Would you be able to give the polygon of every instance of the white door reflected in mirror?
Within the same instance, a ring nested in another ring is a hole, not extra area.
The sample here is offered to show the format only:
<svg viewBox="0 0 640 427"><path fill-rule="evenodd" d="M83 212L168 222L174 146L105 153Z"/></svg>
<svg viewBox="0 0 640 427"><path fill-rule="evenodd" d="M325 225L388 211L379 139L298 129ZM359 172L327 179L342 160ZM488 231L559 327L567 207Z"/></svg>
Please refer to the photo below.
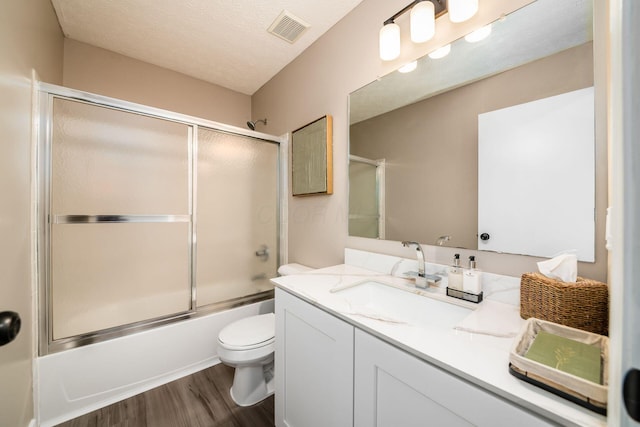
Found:
<svg viewBox="0 0 640 427"><path fill-rule="evenodd" d="M491 237L485 240L479 237L477 249L510 253L552 257L563 251L575 250L580 261L594 262L595 256L595 188L594 89L590 87L478 115L478 234L488 233Z"/></svg>

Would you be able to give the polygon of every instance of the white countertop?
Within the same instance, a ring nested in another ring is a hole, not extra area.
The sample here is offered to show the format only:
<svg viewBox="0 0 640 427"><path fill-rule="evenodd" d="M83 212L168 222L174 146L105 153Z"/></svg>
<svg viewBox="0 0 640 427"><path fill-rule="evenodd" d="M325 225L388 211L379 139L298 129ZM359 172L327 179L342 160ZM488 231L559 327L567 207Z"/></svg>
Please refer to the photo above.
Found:
<svg viewBox="0 0 640 427"><path fill-rule="evenodd" d="M434 291L419 291L409 280L351 265L344 264L295 275L279 277L271 280L279 287L387 342L521 406L563 425L590 426L606 426L606 418L532 385L517 379L508 372L509 356L514 338L524 321L519 316L519 305L514 304L512 283L507 283L501 288L500 279L491 281L490 291L485 283L485 300L478 305L445 296L446 277L440 287ZM440 327L436 324L431 327L419 327L409 324L385 321L351 313L340 294L334 289L372 280L433 298L475 309L453 329Z"/></svg>

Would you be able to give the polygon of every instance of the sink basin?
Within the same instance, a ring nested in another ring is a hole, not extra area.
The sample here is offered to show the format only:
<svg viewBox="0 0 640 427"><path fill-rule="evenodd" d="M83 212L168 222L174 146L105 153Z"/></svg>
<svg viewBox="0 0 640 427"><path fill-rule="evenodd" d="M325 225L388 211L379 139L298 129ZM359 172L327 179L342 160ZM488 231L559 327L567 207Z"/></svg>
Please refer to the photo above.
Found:
<svg viewBox="0 0 640 427"><path fill-rule="evenodd" d="M376 319L393 323L404 323L416 326L427 327L452 328L473 311L470 309L417 294L374 281L369 281L334 292L345 299L349 307L347 314L353 314Z"/></svg>

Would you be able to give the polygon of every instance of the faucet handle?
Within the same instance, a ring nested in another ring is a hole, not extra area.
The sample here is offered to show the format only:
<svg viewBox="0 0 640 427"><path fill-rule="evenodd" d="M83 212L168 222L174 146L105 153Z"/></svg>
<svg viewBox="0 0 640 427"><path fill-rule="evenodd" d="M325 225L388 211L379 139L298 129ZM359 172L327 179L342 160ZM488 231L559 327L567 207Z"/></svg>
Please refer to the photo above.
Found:
<svg viewBox="0 0 640 427"><path fill-rule="evenodd" d="M408 271L403 274L405 278L409 279L413 281L414 281L416 287L419 288L426 289L428 286L428 282L424 274L414 271Z"/></svg>
<svg viewBox="0 0 640 427"><path fill-rule="evenodd" d="M414 281L416 286L416 287L425 289L430 286L434 286L438 287L442 277L434 274L422 274L418 272L414 271L408 271L402 274L406 278Z"/></svg>
<svg viewBox="0 0 640 427"><path fill-rule="evenodd" d="M421 247L419 243L414 241L403 241L401 242L403 246L403 247L407 247L411 245L415 245L416 246L416 250L421 250Z"/></svg>

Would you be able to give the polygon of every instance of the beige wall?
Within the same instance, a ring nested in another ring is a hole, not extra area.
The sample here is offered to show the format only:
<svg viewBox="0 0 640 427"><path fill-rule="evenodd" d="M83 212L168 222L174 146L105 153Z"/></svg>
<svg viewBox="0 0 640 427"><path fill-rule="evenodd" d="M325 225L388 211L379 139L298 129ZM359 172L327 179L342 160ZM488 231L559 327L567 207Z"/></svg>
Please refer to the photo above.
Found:
<svg viewBox="0 0 640 427"><path fill-rule="evenodd" d="M387 65L378 59L378 33L383 21L407 5L405 0L366 0L260 89L252 98L253 116L267 116L272 127L270 133L281 135L325 114L333 114L334 120L334 195L289 199L289 261L302 263L317 267L343 262L343 248L348 247L410 257L414 256L414 250L403 249L397 241L381 241L347 236L348 173L347 168L348 138L348 94L407 61L418 57L480 25L484 25L500 15L520 7L530 1L488 0L481 2L481 13L463 25L453 25L446 23L446 16L438 21L436 38L420 47L404 42L401 58ZM515 275L536 269L537 258L481 252L479 256L481 268L498 273ZM430 261L448 264L455 250L430 246L424 250ZM580 266L580 274L602 280L604 275L593 269L593 265ZM606 62L602 58L603 47L596 46L597 58L603 69ZM596 260L607 258L603 245L596 251ZM606 125L598 130L600 138L606 138ZM598 234L602 235L602 218L596 225ZM596 98L602 101L604 94L596 89ZM399 19L398 23L406 29L406 23ZM462 252L463 257L473 253ZM594 13L597 18L601 10ZM596 74L605 72L597 69ZM606 188L600 194L606 195Z"/></svg>
<svg viewBox="0 0 640 427"><path fill-rule="evenodd" d="M416 240L433 244L442 235L452 236L447 246L470 248L477 248L478 200L478 156L478 115L510 106L593 86L593 43L583 45L516 68L353 125L350 130L350 153L370 159L386 159L386 238L390 240ZM406 207L406 199L419 193L425 197L412 197L411 210Z"/></svg>
<svg viewBox="0 0 640 427"><path fill-rule="evenodd" d="M64 67L63 86L129 101L246 128L246 121L251 120L251 97L189 76L144 62L71 39L64 39ZM263 132L269 132L269 128L263 128Z"/></svg>
<svg viewBox="0 0 640 427"><path fill-rule="evenodd" d="M22 330L15 341L0 348L0 426L27 426L34 415L32 383L32 360L35 350L34 346L32 304L31 243L30 236L31 194L31 72L34 68L42 80L57 84L62 83L62 64L63 38L50 0L3 0L0 4L0 194L2 198L0 204L0 311L9 310L18 312L22 319Z"/></svg>

